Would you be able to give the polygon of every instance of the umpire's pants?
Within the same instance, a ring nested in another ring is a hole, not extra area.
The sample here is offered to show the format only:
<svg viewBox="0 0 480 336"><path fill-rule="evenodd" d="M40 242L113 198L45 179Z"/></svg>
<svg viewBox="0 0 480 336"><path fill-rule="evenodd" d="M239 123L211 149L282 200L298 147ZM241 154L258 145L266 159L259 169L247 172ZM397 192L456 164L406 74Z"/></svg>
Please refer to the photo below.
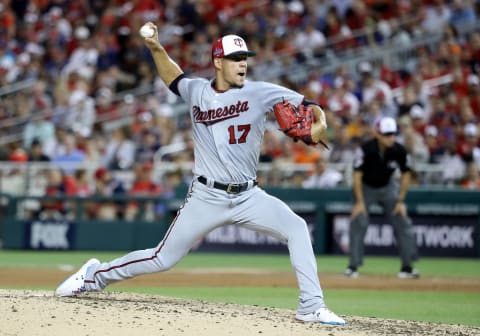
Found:
<svg viewBox="0 0 480 336"><path fill-rule="evenodd" d="M363 264L364 248L364 240L369 222L369 217L368 212L371 204L376 203L383 207L384 212L387 219L393 226L394 232L402 263L402 266L411 266L413 262L418 258L415 234L412 223L409 217L404 217L397 214L392 216L392 212L397 202L399 191L398 184L391 180L389 184L384 187L374 188L364 184L362 186L362 190L366 208L368 214L362 214L352 219L350 226L349 238L350 240L350 261L349 266L357 267Z"/></svg>

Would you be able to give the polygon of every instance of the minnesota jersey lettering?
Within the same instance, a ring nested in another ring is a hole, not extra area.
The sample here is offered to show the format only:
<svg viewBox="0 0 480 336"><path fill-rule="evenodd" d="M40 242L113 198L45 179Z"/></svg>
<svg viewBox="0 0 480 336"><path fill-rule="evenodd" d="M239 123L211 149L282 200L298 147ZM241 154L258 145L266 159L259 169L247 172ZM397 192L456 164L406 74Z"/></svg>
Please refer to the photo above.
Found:
<svg viewBox="0 0 480 336"><path fill-rule="evenodd" d="M199 123L204 123L208 125L212 124L216 122L232 118L238 117L240 113L245 112L249 110L249 106L248 101L239 101L235 104L232 104L228 106L225 106L214 109L209 109L203 112L200 107L195 104L192 108L194 122Z"/></svg>

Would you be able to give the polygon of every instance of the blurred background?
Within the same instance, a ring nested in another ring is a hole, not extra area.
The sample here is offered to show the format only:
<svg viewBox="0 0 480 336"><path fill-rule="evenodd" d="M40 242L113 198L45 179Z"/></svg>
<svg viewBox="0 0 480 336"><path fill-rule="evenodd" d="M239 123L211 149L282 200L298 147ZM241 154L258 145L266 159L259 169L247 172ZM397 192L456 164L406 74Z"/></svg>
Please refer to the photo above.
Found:
<svg viewBox="0 0 480 336"><path fill-rule="evenodd" d="M353 155L360 143L373 135L375 121L381 116L396 117L400 130L398 140L406 146L414 169L413 182L416 187L455 190L480 189L480 20L480 2L475 0L309 0L302 1L231 0L113 0L109 1L93 0L0 0L0 193L9 197L33 197L21 201L21 218L44 218L50 212L62 217L73 209L59 199L43 201L37 197L111 197L101 202L84 202L81 215L91 219L132 219L145 212L154 220L167 212L163 203L150 205L150 211L144 212L138 203L126 200L121 195L172 198L176 189L189 184L193 157L188 110L183 101L169 91L157 76L153 61L137 31L144 22L153 21L158 27L160 41L188 76L212 77L210 53L212 42L221 35L232 33L243 36L257 56L249 59L249 78L282 84L321 104L327 111L329 152L295 143L279 131L272 114L269 119L261 153L258 178L261 185L267 187L316 189L350 187ZM8 200L2 200L0 215L6 218Z"/></svg>

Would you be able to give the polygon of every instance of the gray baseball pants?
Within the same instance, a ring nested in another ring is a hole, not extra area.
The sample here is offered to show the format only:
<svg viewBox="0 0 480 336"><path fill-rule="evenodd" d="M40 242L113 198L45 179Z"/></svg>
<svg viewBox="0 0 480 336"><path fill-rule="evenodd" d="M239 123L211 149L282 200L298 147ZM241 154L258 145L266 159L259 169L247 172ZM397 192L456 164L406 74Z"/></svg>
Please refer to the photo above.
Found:
<svg viewBox="0 0 480 336"><path fill-rule="evenodd" d="M410 218L392 214L398 198L399 190L398 184L392 181L387 186L379 188L373 188L363 184L362 189L365 205L367 210L367 214L358 216L351 220L349 236L350 242L350 247L349 266L357 267L363 265L364 247L364 240L369 222L368 210L370 205L376 203L383 207L384 212L387 219L393 226L394 232L402 263L402 266L411 266L413 262L417 259L417 252L416 239L413 226Z"/></svg>
<svg viewBox="0 0 480 336"><path fill-rule="evenodd" d="M307 314L325 306L323 295L317 272L317 265L306 222L296 214L282 201L268 194L260 188L256 187L236 195L230 195L223 191L206 186L195 180L183 204L162 241L156 247L132 252L115 260L97 265L92 265L87 271L85 283L85 288L90 291L101 290L112 283L144 274L166 271L172 267L187 254L196 241L214 229L228 224L239 225L249 229L276 237L287 244L293 269L296 275L300 292L299 298L298 313Z"/></svg>

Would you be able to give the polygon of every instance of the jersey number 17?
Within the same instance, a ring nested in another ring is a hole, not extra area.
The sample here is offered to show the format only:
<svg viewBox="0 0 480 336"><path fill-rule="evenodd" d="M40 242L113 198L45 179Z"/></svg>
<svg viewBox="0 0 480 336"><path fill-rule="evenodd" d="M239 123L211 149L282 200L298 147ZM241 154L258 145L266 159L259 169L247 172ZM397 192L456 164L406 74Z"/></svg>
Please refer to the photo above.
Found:
<svg viewBox="0 0 480 336"><path fill-rule="evenodd" d="M250 123L246 125L237 125L236 129L235 130L235 125L232 125L228 127L229 137L229 144L234 144L245 143L251 128L251 127Z"/></svg>

